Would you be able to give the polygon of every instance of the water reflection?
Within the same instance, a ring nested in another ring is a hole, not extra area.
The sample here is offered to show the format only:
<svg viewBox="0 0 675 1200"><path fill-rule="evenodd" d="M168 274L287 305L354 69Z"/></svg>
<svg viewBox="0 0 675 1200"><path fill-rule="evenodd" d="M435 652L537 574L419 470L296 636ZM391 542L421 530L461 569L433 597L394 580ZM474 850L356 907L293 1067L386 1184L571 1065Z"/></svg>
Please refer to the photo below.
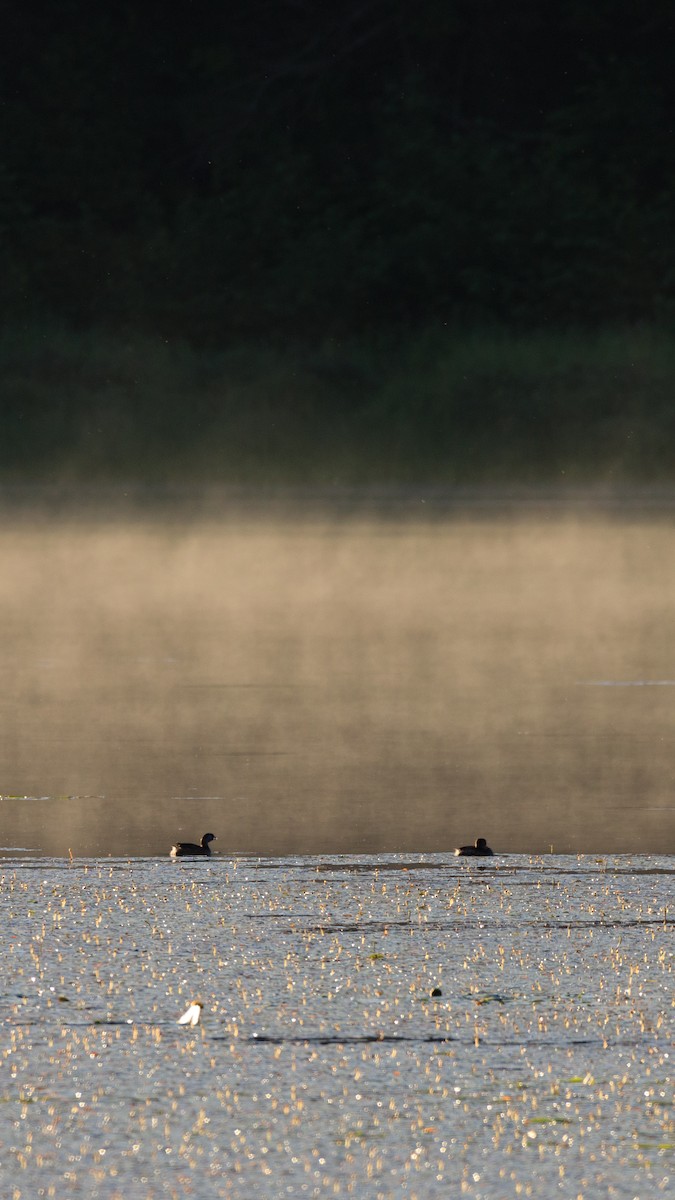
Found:
<svg viewBox="0 0 675 1200"><path fill-rule="evenodd" d="M268 854L446 850L484 834L498 852L672 852L675 848L675 811L672 799L672 732L675 715L672 597L675 593L675 528L655 515L539 513L512 509L503 517L455 512L424 521L404 513L385 521L354 513L316 518L221 513L219 517L121 520L6 519L1 532L0 618L5 635L1 660L0 839L8 845L61 855L167 855L174 839L196 840L211 827L227 851Z"/></svg>

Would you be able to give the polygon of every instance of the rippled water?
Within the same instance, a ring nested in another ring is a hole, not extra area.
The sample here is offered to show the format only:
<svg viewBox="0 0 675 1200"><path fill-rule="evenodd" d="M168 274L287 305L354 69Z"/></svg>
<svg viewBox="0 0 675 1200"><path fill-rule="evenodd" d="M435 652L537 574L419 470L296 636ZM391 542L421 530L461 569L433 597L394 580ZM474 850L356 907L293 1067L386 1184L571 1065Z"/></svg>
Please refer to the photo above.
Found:
<svg viewBox="0 0 675 1200"><path fill-rule="evenodd" d="M672 858L502 856L477 862L440 855L390 855L374 857L179 860L4 859L2 870L2 1101L0 1108L0 1193L15 1200L45 1196L143 1200L168 1197L408 1197L649 1197L671 1194L675 1176ZM192 999L203 1002L202 1023L194 1029L175 1022Z"/></svg>

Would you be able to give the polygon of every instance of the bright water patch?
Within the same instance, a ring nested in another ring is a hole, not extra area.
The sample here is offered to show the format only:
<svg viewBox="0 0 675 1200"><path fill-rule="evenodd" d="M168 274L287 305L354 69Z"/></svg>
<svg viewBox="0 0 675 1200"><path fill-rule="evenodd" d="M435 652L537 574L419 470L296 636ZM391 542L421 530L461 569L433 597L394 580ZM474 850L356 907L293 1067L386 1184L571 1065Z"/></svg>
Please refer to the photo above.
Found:
<svg viewBox="0 0 675 1200"><path fill-rule="evenodd" d="M312 1196L505 1198L526 1195L649 1197L668 1194L675 1176L673 1097L673 859L505 856L477 862L437 854L370 857L181 860L104 860L6 859L2 873L0 1192L20 1199L45 1195L121 1199ZM193 998L204 1003L201 1025L181 1028L177 1019Z"/></svg>

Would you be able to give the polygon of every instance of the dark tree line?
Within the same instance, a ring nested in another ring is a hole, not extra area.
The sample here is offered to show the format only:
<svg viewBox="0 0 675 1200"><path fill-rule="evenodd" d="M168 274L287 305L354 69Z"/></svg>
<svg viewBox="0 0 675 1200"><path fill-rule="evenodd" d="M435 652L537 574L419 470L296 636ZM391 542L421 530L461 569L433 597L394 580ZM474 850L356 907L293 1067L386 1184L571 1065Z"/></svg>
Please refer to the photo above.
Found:
<svg viewBox="0 0 675 1200"><path fill-rule="evenodd" d="M5 321L55 316L77 325L134 326L212 344L261 335L311 337L445 322L569 326L670 318L675 298L675 12L667 0L517 0L337 0L249 0L96 4L67 0L57 4L27 0L5 9L0 47L2 103L0 129L0 311Z"/></svg>

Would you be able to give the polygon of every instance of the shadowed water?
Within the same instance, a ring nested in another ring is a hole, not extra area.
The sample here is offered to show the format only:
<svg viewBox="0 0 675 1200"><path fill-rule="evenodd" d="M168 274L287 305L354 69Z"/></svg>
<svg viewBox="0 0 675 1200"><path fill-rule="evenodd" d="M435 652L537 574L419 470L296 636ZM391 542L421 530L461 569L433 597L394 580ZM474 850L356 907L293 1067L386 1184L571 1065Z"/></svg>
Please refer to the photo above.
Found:
<svg viewBox="0 0 675 1200"><path fill-rule="evenodd" d="M673 1179L673 866L669 858L498 857L483 861L420 854L370 857L169 860L7 860L1 874L2 947L0 1047L3 1069L0 1133L2 1195L91 1197L95 1200L158 1200L165 1197L261 1197L353 1195L369 1200L403 1194L423 1200L456 1194L486 1200L532 1195L652 1197L668 1194ZM176 1021L193 999L203 1003L202 1021L194 1030Z"/></svg>
<svg viewBox="0 0 675 1200"><path fill-rule="evenodd" d="M0 535L0 685L0 845L62 855L161 855L176 838L194 840L213 829L219 849L260 853L444 851L483 834L496 849L521 852L672 852L675 848L673 792L675 708L675 527L668 511L571 512L516 506L433 511L409 498L376 514L303 507L275 512L225 504L205 515L131 509L125 514L6 512Z"/></svg>

